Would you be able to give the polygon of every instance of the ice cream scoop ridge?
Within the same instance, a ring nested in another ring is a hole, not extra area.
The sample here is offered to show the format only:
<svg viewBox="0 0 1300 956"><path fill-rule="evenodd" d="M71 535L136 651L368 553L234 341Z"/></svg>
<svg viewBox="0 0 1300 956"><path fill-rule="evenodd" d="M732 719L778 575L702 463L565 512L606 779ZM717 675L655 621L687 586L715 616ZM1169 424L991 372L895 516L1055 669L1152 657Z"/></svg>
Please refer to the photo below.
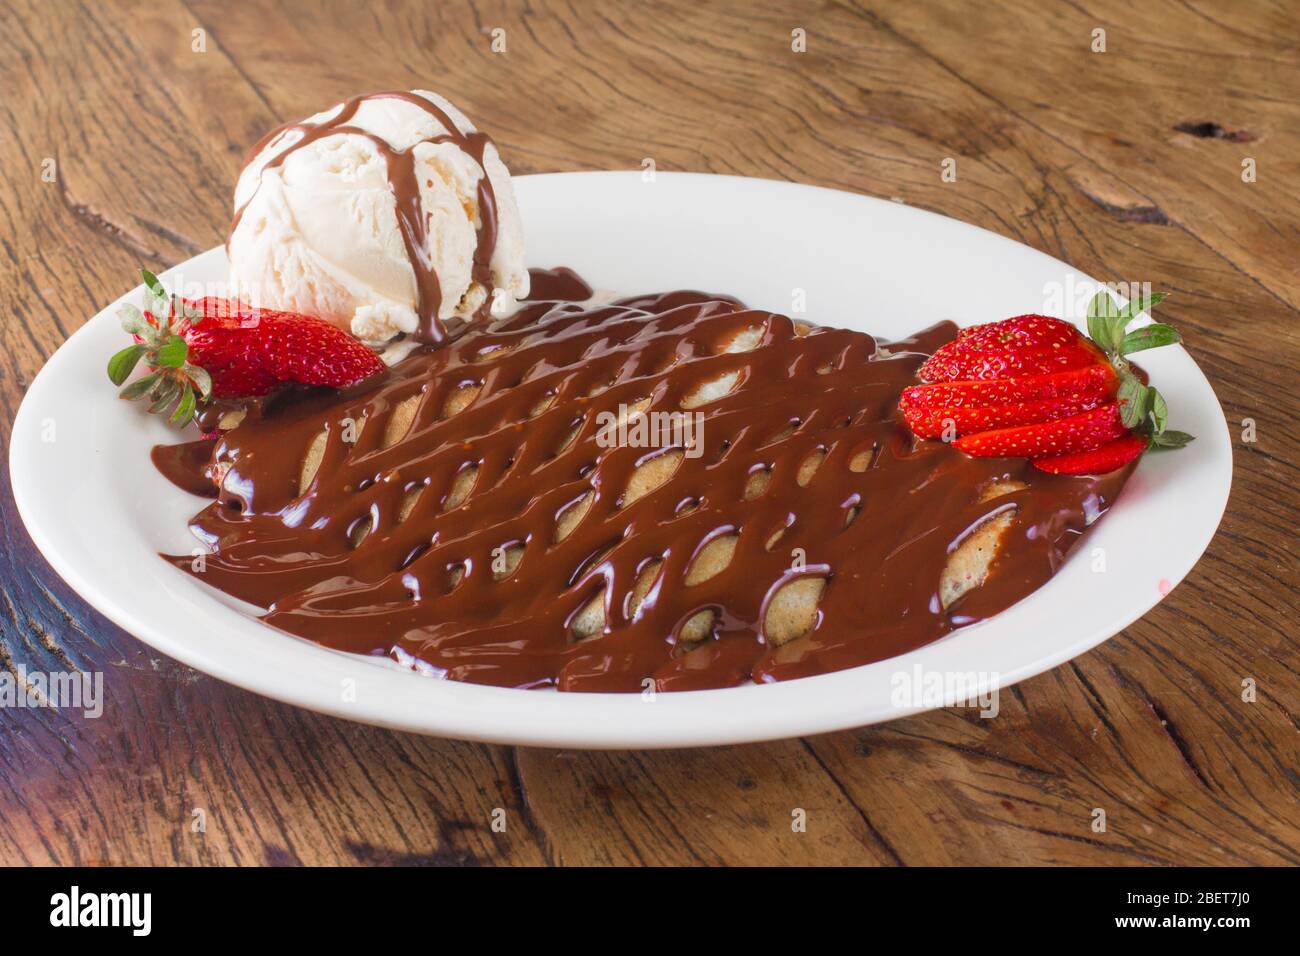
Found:
<svg viewBox="0 0 1300 956"><path fill-rule="evenodd" d="M477 131L453 105L428 92L385 91L353 97L324 113L275 129L253 147L240 177L229 239L232 285L260 305L317 314L368 341L380 342L402 331L427 344L445 340L447 321L468 319L491 304L494 294L512 300L527 293L528 277L522 261L522 230L507 172L487 134Z"/></svg>

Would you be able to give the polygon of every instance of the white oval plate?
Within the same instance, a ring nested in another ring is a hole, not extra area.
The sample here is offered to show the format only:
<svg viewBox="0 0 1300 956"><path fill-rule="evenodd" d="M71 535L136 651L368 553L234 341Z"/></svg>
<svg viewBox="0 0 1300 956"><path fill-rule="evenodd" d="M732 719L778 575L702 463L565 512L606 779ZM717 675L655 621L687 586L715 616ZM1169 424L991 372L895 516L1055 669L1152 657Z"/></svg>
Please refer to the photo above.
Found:
<svg viewBox="0 0 1300 956"><path fill-rule="evenodd" d="M1141 616L1186 575L1212 538L1226 504L1231 478L1231 450L1224 416L1209 383L1179 346L1145 353L1141 358L1173 409L1171 425L1199 436L1187 450L1145 456L1116 505L1047 585L1003 614L898 658L828 675L779 684L659 695L564 694L485 687L426 678L377 660L334 652L270 629L155 555L193 549L186 520L205 503L169 485L150 464L149 448L176 435L135 403L117 401L104 373L107 357L124 344L113 304L85 324L59 349L32 383L14 424L10 462L16 503L37 545L59 574L105 616L164 653L213 676L270 697L350 719L422 733L515 744L591 748L696 746L782 738L859 726L929 709L939 701L906 690L898 675L988 674L1003 687L1066 661L1097 645ZM891 202L795 184L709 175L616 173L543 174L515 180L533 266L572 265L598 287L628 294L692 287L736 295L753 306L790 313L804 297L808 318L896 338L944 318L968 325L1027 312L1064 313L1077 320L1095 284L1057 260L979 228ZM226 265L223 249L213 249L161 276L171 289L221 291ZM1164 310L1177 321L1177 298ZM140 302L139 287L123 299Z"/></svg>

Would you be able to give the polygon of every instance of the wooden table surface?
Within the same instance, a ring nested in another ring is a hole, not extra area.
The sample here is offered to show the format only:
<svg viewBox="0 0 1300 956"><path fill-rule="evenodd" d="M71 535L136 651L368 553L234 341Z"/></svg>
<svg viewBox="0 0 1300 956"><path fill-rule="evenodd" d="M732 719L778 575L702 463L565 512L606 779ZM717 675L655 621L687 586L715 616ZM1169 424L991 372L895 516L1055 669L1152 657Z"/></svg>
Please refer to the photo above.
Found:
<svg viewBox="0 0 1300 956"><path fill-rule="evenodd" d="M1156 609L1102 647L1004 693L998 720L951 709L821 738L693 751L593 753L507 748L425 738L345 722L253 696L170 661L94 614L34 552L1 475L0 664L9 671L103 671L107 703L99 720L48 709L0 709L0 863L841 864L1294 864L1300 861L1296 609L1298 225L1300 200L1300 9L1293 3L994 2L820 3L792 13L793 4L545 4L170 2L151 4L0 1L0 167L1 444L28 382L69 333L136 281L137 266L168 267L222 241L242 153L268 128L367 89L427 87L444 93L494 136L514 173L656 167L795 180L900 200L997 231L1104 278L1145 281L1175 294L1161 311L1183 331L1222 402L1234 440L1235 486L1220 532L1192 574ZM807 812L806 833L791 828L795 808ZM944 159L956 159L956 182L941 177ZM792 51L793 30L805 30L806 52ZM1094 808L1106 810L1106 831L1093 830ZM506 810L504 834L490 826L496 809Z"/></svg>

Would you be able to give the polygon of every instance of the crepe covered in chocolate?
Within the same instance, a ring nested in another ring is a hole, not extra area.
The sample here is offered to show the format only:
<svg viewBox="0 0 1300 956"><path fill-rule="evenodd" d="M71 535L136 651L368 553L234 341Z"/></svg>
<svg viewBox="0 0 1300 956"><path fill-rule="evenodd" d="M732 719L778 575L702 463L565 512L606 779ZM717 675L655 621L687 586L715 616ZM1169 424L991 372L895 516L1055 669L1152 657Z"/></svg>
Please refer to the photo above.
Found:
<svg viewBox="0 0 1300 956"><path fill-rule="evenodd" d="M531 301L510 318L471 328L439 347L422 347L381 377L345 393L288 395L256 407L206 448L161 449L160 464L191 479L197 467L220 485L217 500L193 518L192 528L211 550L201 563L186 555L169 559L213 587L266 609L265 622L335 649L392 657L425 672L476 683L583 691L692 690L809 676L892 657L1008 607L1048 580L1084 532L1113 502L1131 469L1097 477L1055 476L1033 470L1026 460L970 458L940 441L917 441L895 418L899 395L928 353L957 335L949 322L891 344L851 331L811 326L716 295L681 290L595 306L573 301ZM590 290L569 272L534 273L534 298L584 299Z"/></svg>

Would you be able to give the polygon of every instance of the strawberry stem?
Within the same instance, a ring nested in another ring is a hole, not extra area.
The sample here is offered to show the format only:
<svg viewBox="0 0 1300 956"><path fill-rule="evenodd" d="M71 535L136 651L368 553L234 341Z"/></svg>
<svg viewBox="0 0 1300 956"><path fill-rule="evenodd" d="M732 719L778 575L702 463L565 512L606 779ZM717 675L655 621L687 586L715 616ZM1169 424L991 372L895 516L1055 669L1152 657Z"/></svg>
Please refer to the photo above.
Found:
<svg viewBox="0 0 1300 956"><path fill-rule="evenodd" d="M1174 328L1162 323L1154 323L1128 332L1128 326L1142 313L1147 312L1168 296L1164 292L1134 299L1122 308L1104 288L1094 296L1088 305L1087 321L1089 336L1104 351L1119 377L1117 396L1121 404L1121 417L1124 425L1147 438L1149 448L1181 448L1195 438L1185 432L1167 431L1168 404L1155 387L1142 382L1125 356L1136 352L1181 342L1181 336Z"/></svg>
<svg viewBox="0 0 1300 956"><path fill-rule="evenodd" d="M108 377L114 385L121 386L120 397L125 400L150 399L150 413L166 414L172 409L168 420L182 428L195 418L199 399L209 397L212 387L211 377L207 371L189 362L189 347L182 333L188 313L178 296L170 296L154 274L142 269L145 291L144 311L128 303L119 308L118 316L124 330L137 339L136 343L120 350L110 358L107 368ZM123 384L142 360L150 373L128 385Z"/></svg>

